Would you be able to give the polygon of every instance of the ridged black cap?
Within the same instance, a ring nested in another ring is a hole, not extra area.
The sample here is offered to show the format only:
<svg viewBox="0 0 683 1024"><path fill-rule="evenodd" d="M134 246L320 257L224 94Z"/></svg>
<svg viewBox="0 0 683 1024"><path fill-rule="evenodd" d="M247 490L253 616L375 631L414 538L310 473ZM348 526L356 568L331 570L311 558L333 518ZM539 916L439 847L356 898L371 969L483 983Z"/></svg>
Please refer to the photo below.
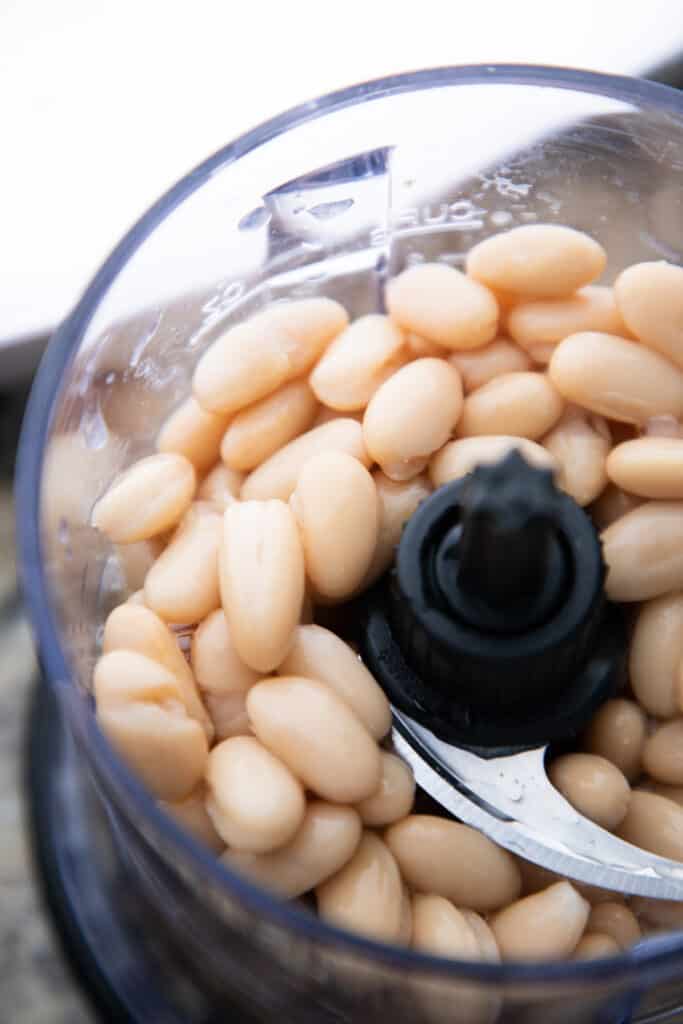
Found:
<svg viewBox="0 0 683 1024"><path fill-rule="evenodd" d="M464 478L441 487L417 509L405 528L390 578L375 588L364 604L364 627L359 640L364 656L394 702L429 725L440 736L475 747L523 747L572 735L614 689L626 644L619 613L607 606L604 594L605 569L599 537L587 515L573 500L555 487L551 471L531 466L516 450L494 465L481 466Z"/></svg>

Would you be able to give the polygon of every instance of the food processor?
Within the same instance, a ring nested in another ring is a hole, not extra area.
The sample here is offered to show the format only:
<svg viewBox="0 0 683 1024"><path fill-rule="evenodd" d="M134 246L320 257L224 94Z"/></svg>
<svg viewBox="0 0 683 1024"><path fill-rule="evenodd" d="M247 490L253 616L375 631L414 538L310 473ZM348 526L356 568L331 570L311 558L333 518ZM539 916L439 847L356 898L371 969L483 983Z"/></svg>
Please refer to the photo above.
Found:
<svg viewBox="0 0 683 1024"><path fill-rule="evenodd" d="M32 393L21 444L17 487L19 542L24 589L45 675L28 763L34 793L33 824L50 900L110 1020L208 1022L222 1019L369 1022L388 1012L397 1021L616 1022L681 1020L683 933L649 937L619 957L585 962L501 964L448 961L353 936L313 918L305 902L284 904L219 863L165 814L110 748L95 723L89 682L106 615L135 585L136 566L89 525L92 505L117 473L151 450L161 421L188 391L193 365L220 332L273 300L322 294L340 300L353 316L383 309L384 282L415 262L438 260L459 268L472 245L503 228L536 222L564 224L587 231L611 253L610 279L631 262L659 258L681 263L683 108L678 92L650 83L557 69L483 66L424 71L365 84L304 104L239 138L187 176L154 206L113 252L49 347ZM421 786L456 814L534 861L592 884L678 899L682 880L673 873L669 889L653 888L642 870L617 883L623 844L609 836L604 858L565 850L533 787L544 777L539 734L512 752L508 736L494 760L458 746L457 785L436 764L443 753L402 709L396 711L397 748L412 763ZM526 824L535 834L514 846L503 833L525 810L537 811ZM366 611L366 655L371 663L372 609ZM508 777L495 762L519 757ZM627 634L617 625L606 632L611 643ZM644 871L658 859L642 853ZM416 749L436 780L415 761Z"/></svg>

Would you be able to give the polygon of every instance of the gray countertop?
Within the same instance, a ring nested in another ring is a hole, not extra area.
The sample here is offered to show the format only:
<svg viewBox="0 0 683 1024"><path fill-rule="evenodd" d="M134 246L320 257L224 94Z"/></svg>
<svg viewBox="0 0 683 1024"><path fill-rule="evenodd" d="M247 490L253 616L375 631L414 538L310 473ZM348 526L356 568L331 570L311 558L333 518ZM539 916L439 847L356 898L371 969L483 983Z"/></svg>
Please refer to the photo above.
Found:
<svg viewBox="0 0 683 1024"><path fill-rule="evenodd" d="M0 799L0 991L2 995L3 1018L13 1024L86 1024L94 1019L68 972L41 901L33 875L29 845L24 820L24 794L22 790L22 764L26 708L37 670L30 632L17 595L14 537L14 519L11 480L13 454L22 405L21 398L0 397L0 584Z"/></svg>

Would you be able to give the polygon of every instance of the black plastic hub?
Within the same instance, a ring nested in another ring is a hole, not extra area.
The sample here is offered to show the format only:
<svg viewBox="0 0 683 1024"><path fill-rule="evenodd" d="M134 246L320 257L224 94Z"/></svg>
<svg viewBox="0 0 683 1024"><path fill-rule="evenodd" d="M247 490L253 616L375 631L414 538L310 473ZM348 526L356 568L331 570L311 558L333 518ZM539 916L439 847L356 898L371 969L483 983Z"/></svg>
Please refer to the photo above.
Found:
<svg viewBox="0 0 683 1024"><path fill-rule="evenodd" d="M588 517L574 501L555 487L551 471L530 466L516 450L495 465L479 467L466 477L440 488L417 509L405 528L392 571L358 604L359 642L364 658L394 703L446 740L490 753L524 748L573 736L619 683L626 647L625 629L619 609L605 601L604 590L605 567L598 535Z"/></svg>

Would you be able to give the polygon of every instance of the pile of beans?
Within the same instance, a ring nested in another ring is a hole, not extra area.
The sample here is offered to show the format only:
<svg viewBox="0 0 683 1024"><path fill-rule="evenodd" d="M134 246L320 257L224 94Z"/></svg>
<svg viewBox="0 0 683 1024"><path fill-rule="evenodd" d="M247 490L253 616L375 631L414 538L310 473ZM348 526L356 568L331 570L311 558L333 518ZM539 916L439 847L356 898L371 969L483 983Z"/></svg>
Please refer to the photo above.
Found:
<svg viewBox="0 0 683 1024"><path fill-rule="evenodd" d="M156 452L116 478L93 509L92 522L126 555L146 565L144 586L108 616L94 682L98 721L106 736L169 812L227 863L287 899L314 893L319 916L349 929L445 956L489 960L584 958L617 954L649 931L683 924L683 904L624 897L565 880L514 857L475 830L444 815L415 812L415 779L389 746L390 710L385 695L349 645L315 620L321 608L351 599L388 570L405 521L432 490L517 447L532 464L553 468L559 486L585 507L602 533L609 597L634 609L628 689L599 709L574 752L557 757L549 768L554 785L588 818L647 850L683 861L683 433L683 269L663 262L643 263L622 271L613 287L592 284L605 270L606 253L591 237L563 226L523 226L482 241L468 253L465 273L441 263L412 265L386 285L386 313L350 319L338 301L316 297L277 304L226 331L199 360L189 396L160 429Z"/></svg>

